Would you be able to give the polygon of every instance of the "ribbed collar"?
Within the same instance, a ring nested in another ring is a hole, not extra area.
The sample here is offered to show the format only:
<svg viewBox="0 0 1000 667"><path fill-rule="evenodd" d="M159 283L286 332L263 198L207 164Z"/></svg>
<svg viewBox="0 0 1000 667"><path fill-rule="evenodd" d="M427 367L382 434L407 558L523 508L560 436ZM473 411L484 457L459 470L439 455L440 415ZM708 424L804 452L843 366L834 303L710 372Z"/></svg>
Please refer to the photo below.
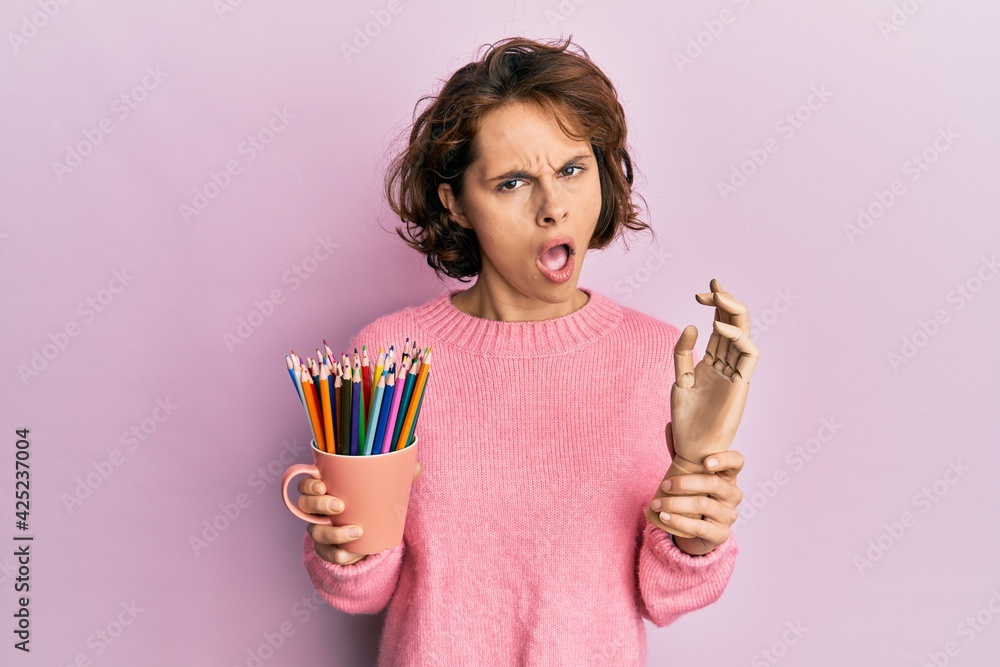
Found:
<svg viewBox="0 0 1000 667"><path fill-rule="evenodd" d="M415 308L416 317L423 328L445 342L475 354L508 357L532 357L562 354L585 346L605 336L621 322L623 315L621 307L614 301L589 289L580 287L590 298L583 307L567 315L547 320L523 322L505 322L478 318L463 312L452 304L451 297L463 290L447 289L437 297Z"/></svg>

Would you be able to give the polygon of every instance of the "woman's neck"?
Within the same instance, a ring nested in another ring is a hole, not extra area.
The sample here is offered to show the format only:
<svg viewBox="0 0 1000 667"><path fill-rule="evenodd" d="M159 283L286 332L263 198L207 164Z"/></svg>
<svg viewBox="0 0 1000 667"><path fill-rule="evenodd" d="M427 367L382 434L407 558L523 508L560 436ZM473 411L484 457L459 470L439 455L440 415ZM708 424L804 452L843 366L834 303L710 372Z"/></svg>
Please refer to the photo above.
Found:
<svg viewBox="0 0 1000 667"><path fill-rule="evenodd" d="M459 310L474 317L489 320L505 322L515 322L538 321L553 319L567 315L578 310L588 303L590 296L576 287L568 300L555 303L549 303L518 294L500 293L496 290L492 290L479 279L472 287L455 295L451 300L453 305Z"/></svg>

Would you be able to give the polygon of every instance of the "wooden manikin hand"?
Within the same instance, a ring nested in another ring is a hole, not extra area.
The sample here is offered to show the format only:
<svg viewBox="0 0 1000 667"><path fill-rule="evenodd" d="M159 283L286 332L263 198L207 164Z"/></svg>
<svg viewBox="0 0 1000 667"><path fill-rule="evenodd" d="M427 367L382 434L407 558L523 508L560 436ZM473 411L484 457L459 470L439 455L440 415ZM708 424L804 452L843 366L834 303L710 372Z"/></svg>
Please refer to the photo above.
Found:
<svg viewBox="0 0 1000 667"><path fill-rule="evenodd" d="M692 324L686 327L677 341L674 351L676 380L671 389L671 421L666 426L666 439L672 462L663 480L682 475L711 475L702 462L711 454L726 452L732 443L743 414L751 376L758 359L758 350L749 337L749 316L745 305L736 300L713 279L710 284L711 293L695 294L699 304L715 306L714 329L707 346L705 355L697 365L693 365L693 350L698 331ZM659 514L647 506L645 512L650 522L678 537L693 538L692 534L660 521ZM668 493L660 485L654 499L674 495L713 495L696 491ZM737 489L728 489L727 500L741 495ZM680 516L693 519L714 518L673 512ZM735 487L735 474L727 475L728 486ZM735 505L731 511L735 521Z"/></svg>

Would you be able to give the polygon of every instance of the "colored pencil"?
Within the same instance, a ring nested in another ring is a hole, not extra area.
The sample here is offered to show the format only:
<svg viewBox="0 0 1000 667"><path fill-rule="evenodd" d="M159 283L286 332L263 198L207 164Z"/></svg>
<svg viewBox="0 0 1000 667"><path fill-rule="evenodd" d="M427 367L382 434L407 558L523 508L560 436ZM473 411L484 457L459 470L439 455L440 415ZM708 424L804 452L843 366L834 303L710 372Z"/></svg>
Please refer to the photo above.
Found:
<svg viewBox="0 0 1000 667"><path fill-rule="evenodd" d="M370 412L369 422L366 431L367 435L363 452L363 455L371 455L375 437L379 415L386 385L385 377L381 377L377 383L369 412Z"/></svg>
<svg viewBox="0 0 1000 667"><path fill-rule="evenodd" d="M379 417L373 442L373 447L372 454L378 454L382 453L382 449L385 438L385 432L395 387L395 376L394 369L390 367L385 384L385 388L379 412Z"/></svg>
<svg viewBox="0 0 1000 667"><path fill-rule="evenodd" d="M395 384L394 393L389 415L385 429L384 439L379 453L388 453L391 449L392 445L395 441L394 436L399 408L404 389L407 370L407 366L404 363L401 368Z"/></svg>
<svg viewBox="0 0 1000 667"><path fill-rule="evenodd" d="M295 362L291 356L286 355L286 364L289 375L292 380L296 390L297 395L304 406L304 396L303 394L297 378L297 372L295 369Z"/></svg>
<svg viewBox="0 0 1000 667"><path fill-rule="evenodd" d="M409 405L419 368L420 363L418 359L410 368L406 378L403 391L403 395L401 400L392 442L392 446L389 451L396 451L402 447L399 442L402 435L404 425L408 427L405 423L405 418L408 411Z"/></svg>
<svg viewBox="0 0 1000 667"><path fill-rule="evenodd" d="M325 451L332 453L336 451L333 427L333 416L331 408L330 391L330 376L327 365L324 364L320 369L320 376L319 392L321 396Z"/></svg>
<svg viewBox="0 0 1000 667"><path fill-rule="evenodd" d="M351 428L350 441L350 455L358 455L359 419L359 415L361 411L361 390L360 371L355 369L352 380Z"/></svg>
<svg viewBox="0 0 1000 667"><path fill-rule="evenodd" d="M334 420L334 429L337 436L337 453L342 453L342 425L343 414L342 393L342 378L338 371L335 375L333 386L333 395L332 399L335 419Z"/></svg>
<svg viewBox="0 0 1000 667"><path fill-rule="evenodd" d="M362 372L360 367L356 366L355 371L361 379L361 388L358 395L359 405L359 420L358 431L357 454L363 449L366 434L366 423L367 405L370 401L366 401L365 396Z"/></svg>
<svg viewBox="0 0 1000 667"><path fill-rule="evenodd" d="M316 393L310 377L304 366L300 374L300 380L302 384L310 416L310 421L312 425L313 435L317 448L321 451L326 451L324 446L323 437L323 430L320 423L318 407L316 401Z"/></svg>
<svg viewBox="0 0 1000 667"><path fill-rule="evenodd" d="M345 367L345 373L343 377L342 400L342 408L343 422L341 428L342 433L341 446L341 453L348 456L351 452L351 424L353 393L349 369Z"/></svg>
<svg viewBox="0 0 1000 667"><path fill-rule="evenodd" d="M363 415L365 421L367 424L368 412L368 407L370 407L372 393L372 381L370 361L367 353L367 349L365 345L362 346L362 359L361 363L363 399L365 407Z"/></svg>
<svg viewBox="0 0 1000 667"><path fill-rule="evenodd" d="M420 361L421 366L415 388L407 410L406 419L404 423L403 430L405 436L398 448L401 449L407 447L410 443L415 427L417 414L419 410L419 405L422 398L430 369L430 365L432 353L429 347Z"/></svg>
<svg viewBox="0 0 1000 667"><path fill-rule="evenodd" d="M374 369L371 382L376 385L383 373L384 350L380 348ZM371 396L371 398L374 398L374 386Z"/></svg>

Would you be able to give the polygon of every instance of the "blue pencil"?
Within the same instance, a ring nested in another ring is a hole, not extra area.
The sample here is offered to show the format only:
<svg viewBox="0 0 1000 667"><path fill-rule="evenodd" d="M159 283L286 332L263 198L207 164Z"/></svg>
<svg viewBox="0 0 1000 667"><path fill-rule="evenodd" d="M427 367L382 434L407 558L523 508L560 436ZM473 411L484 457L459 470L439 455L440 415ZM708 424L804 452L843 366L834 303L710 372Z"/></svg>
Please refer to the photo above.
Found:
<svg viewBox="0 0 1000 667"><path fill-rule="evenodd" d="M382 400L378 422L374 440L373 454L381 454L383 449L384 436L394 392L395 388L395 375L393 366L388 375Z"/></svg>
<svg viewBox="0 0 1000 667"><path fill-rule="evenodd" d="M366 455L371 455L377 424L379 420L379 414L386 384L383 376L379 378L371 404L369 422L367 429L367 434L363 454Z"/></svg>

